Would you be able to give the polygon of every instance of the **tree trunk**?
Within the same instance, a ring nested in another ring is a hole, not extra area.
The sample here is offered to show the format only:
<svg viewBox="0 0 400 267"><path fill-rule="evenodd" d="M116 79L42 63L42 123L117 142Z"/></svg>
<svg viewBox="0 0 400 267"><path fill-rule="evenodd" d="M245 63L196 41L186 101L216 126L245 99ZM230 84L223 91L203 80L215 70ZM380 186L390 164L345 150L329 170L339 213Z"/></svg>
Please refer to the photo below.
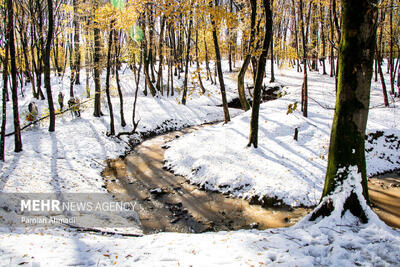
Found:
<svg viewBox="0 0 400 267"><path fill-rule="evenodd" d="M255 28L257 9L256 2L254 1L250 1L251 7L250 35L248 49L245 59L238 75L238 90L239 98L242 108L242 109L246 111L250 109L250 106L247 100L245 95L244 82L245 75L249 65L251 58L251 54L254 48Z"/></svg>
<svg viewBox="0 0 400 267"><path fill-rule="evenodd" d="M274 44L273 33L272 31L271 37L270 46L271 64L271 74L270 83L271 83L275 82L274 69L274 49L273 51ZM273 0L271 0L271 12L273 12Z"/></svg>
<svg viewBox="0 0 400 267"><path fill-rule="evenodd" d="M221 92L223 109L224 113L224 120L227 124L230 120L230 118L226 96L225 86L224 82L222 69L221 64L221 58L218 41L217 32L217 31L214 18L211 15L212 30L213 40L215 49L216 59L216 63L219 81L220 83L220 88ZM215 6L219 6L218 5L219 0L214 0L215 2ZM212 4L210 1L210 6L212 6Z"/></svg>
<svg viewBox="0 0 400 267"><path fill-rule="evenodd" d="M199 56L198 39L198 29L196 29L195 48L196 54L196 58L197 74L199 82L200 87L202 92L202 94L204 94L206 90L205 89L202 81L201 74L201 70L199 60Z"/></svg>
<svg viewBox="0 0 400 267"><path fill-rule="evenodd" d="M349 176L350 167L356 166L362 178L363 197L369 202L366 172L365 149L365 132L368 115L373 62L376 44L377 0L366 1L362 0L342 0L342 25L339 52L339 66L337 100L332 127L326 178L320 206L312 213L311 220L324 216L330 215L335 208L342 210L342 217L346 210L350 210L351 213L365 223L368 219L360 204L359 196L353 190L344 202L343 207L332 207L329 196L335 193Z"/></svg>
<svg viewBox="0 0 400 267"><path fill-rule="evenodd" d="M3 80L2 101L2 123L1 128L0 149L0 160L5 161L5 139L6 123L7 115L6 117L7 105L7 101L8 79L8 68L9 52L8 54L9 47L8 40L6 40L5 49L5 54L3 64ZM5 16L4 19L4 25L7 25L7 16Z"/></svg>
<svg viewBox="0 0 400 267"><path fill-rule="evenodd" d="M161 91L162 95L163 93L162 71L163 63L163 59L164 59L162 51L163 47L163 40L165 24L165 20L166 20L165 16L162 16L160 24L161 24L160 36L159 43L159 64L158 75L156 85L157 90Z"/></svg>
<svg viewBox="0 0 400 267"><path fill-rule="evenodd" d="M207 79L205 80L211 80L211 84L214 84L214 79L213 81L212 75L209 64L209 58L208 54L207 43L205 37L205 30L203 33L203 38L205 49L205 59L206 63Z"/></svg>
<svg viewBox="0 0 400 267"><path fill-rule="evenodd" d="M380 49L382 45L383 33L384 13L385 12L381 11L380 22L380 26L379 43L379 47L377 47L376 56L376 61L375 59L376 67L376 71L379 72L380 80L381 78L382 90L384 99L384 103L385 107L388 107L389 105L388 97L387 92L386 86L383 74L381 64L382 66L382 56L380 50Z"/></svg>
<svg viewBox="0 0 400 267"><path fill-rule="evenodd" d="M151 77L151 81L152 83L156 82L154 72L154 67L153 48L153 42L154 36L153 38L154 32L154 25L153 8L153 4L150 4L149 15L148 17L149 21L149 38L148 57L148 62L150 70Z"/></svg>
<svg viewBox="0 0 400 267"><path fill-rule="evenodd" d="M332 2L336 0L331 0L330 7L330 35L331 39L330 52L330 77L336 77L335 69L334 49L334 31L333 12L333 6ZM335 88L336 86L336 78L335 79Z"/></svg>
<svg viewBox="0 0 400 267"><path fill-rule="evenodd" d="M113 35L114 31L113 26L114 21L112 21L110 25L110 30L108 44L107 60L106 79L106 88L105 88L108 106L109 110L110 122L110 131L108 134L112 136L115 135L114 118L113 114L113 110L110 93L110 82L111 62L111 51L113 43Z"/></svg>
<svg viewBox="0 0 400 267"><path fill-rule="evenodd" d="M273 35L272 33L271 40L271 45L270 49L271 59L270 65L271 63L271 74L270 83L271 83L275 82L274 69L274 61L273 44Z"/></svg>
<svg viewBox="0 0 400 267"><path fill-rule="evenodd" d="M188 31L187 48L185 62L185 74L183 88L182 100L181 100L183 105L187 104L186 103L187 93L188 73L189 64L190 46L192 22L192 12L190 12L189 17L190 17L189 22Z"/></svg>
<svg viewBox="0 0 400 267"><path fill-rule="evenodd" d="M384 99L384 103L385 107L389 107L389 103L388 98L386 86L383 73L382 70L381 63L382 65L382 60L381 56L377 54L376 58L377 66L381 82L383 95Z"/></svg>
<svg viewBox="0 0 400 267"><path fill-rule="evenodd" d="M79 0L73 0L73 9L74 13L73 17L74 29L74 34L75 62L74 66L75 72L75 84L79 85L80 83L80 64L81 60L80 53L80 36L79 27L78 12L78 8Z"/></svg>
<svg viewBox="0 0 400 267"><path fill-rule="evenodd" d="M89 82L89 76L91 69L90 50L91 44L88 37L87 41L85 55L86 80L86 97L89 98L91 97ZM90 21L91 20L87 19L87 24L86 35L89 36L89 31L88 29L90 25Z"/></svg>
<svg viewBox="0 0 400 267"><path fill-rule="evenodd" d="M121 126L124 127L126 126L126 122L124 116L123 97L121 86L120 84L119 71L121 64L119 59L120 55L120 48L121 50L120 42L120 38L118 37L116 37L115 48L115 74L119 98L120 104L120 110Z"/></svg>
<svg viewBox="0 0 400 267"><path fill-rule="evenodd" d="M156 96L156 89L152 83L149 72L150 54L148 47L147 49L148 44L146 34L146 30L144 25L143 24L143 29L144 37L143 41L145 49L144 50L144 66L145 82L147 87L148 85L151 94L152 94L153 97ZM147 88L145 88L145 95L147 95Z"/></svg>
<svg viewBox="0 0 400 267"><path fill-rule="evenodd" d="M12 0L7 0L8 27L7 28L7 42L9 45L9 54L11 61L11 70L12 86L11 90L12 94L13 109L14 127L14 135L15 147L14 152L18 152L22 151L22 145L20 125L19 115L18 98L17 85L18 87L17 80L17 70L15 57L16 57L15 51L14 34L14 13Z"/></svg>
<svg viewBox="0 0 400 267"><path fill-rule="evenodd" d="M35 73L37 76L37 68L35 60L35 57L33 51L31 51L31 55L32 69L32 89L33 97L37 99L39 99L39 92L35 90L36 86L35 81L35 76L34 78ZM33 43L33 41L34 37L32 33L31 36L31 43ZM31 24L31 32L33 32L33 27ZM37 80L37 77L36 78Z"/></svg>
<svg viewBox="0 0 400 267"><path fill-rule="evenodd" d="M73 61L73 53L74 55L73 49L72 38L72 34L70 34L69 43L69 52L70 56L69 56L70 74L70 98L73 98L74 96L74 82L76 75L75 67Z"/></svg>
<svg viewBox="0 0 400 267"><path fill-rule="evenodd" d="M394 7L393 4L393 0L390 0L390 5L389 22L390 26L389 24L390 33L389 31L390 37L390 46L389 65L390 69L389 71L390 75L391 91L393 95L395 94L394 87L394 68L393 49L393 38L394 40L393 31L393 11Z"/></svg>
<svg viewBox="0 0 400 267"><path fill-rule="evenodd" d="M52 94L51 85L50 61L51 45L53 37L54 26L53 7L53 0L47 0L48 10L48 31L46 44L44 56L44 79L47 97L50 115L49 120L50 121L49 126L49 131L54 133L55 129L55 113Z"/></svg>
<svg viewBox="0 0 400 267"><path fill-rule="evenodd" d="M296 9L295 0L292 0L292 9L294 23L295 39L296 52L297 58L296 56L297 68L297 72L300 72L301 70L299 59L299 49L298 32L297 26Z"/></svg>
<svg viewBox="0 0 400 267"><path fill-rule="evenodd" d="M400 97L400 65L398 68L397 79L398 94ZM398 64L400 60L400 52L399 52L397 62ZM398 50L400 51L400 49Z"/></svg>
<svg viewBox="0 0 400 267"><path fill-rule="evenodd" d="M43 52L44 48L43 29L43 14L42 5L40 1L41 0L36 0L36 5L38 16L38 30L39 40L37 50L37 67L38 65L36 77L37 75L37 91L39 95L41 100L45 100L45 97L41 88L42 81L43 65Z"/></svg>
<svg viewBox="0 0 400 267"><path fill-rule="evenodd" d="M101 42L100 37L100 30L98 27L98 23L95 19L94 22L94 54L93 58L94 64L94 75L95 91L94 112L94 117L99 117L103 115L101 109L101 85L100 76L101 72L100 59ZM97 0L94 0L94 5L93 14L95 14L97 7L98 9L98 4Z"/></svg>
<svg viewBox="0 0 400 267"><path fill-rule="evenodd" d="M170 92L171 97L172 96L174 96L174 80L173 67L174 59L173 57L175 52L173 51L171 51L170 66L171 64L170 80L171 84L170 89L171 94ZM176 71L176 66L175 69Z"/></svg>
<svg viewBox="0 0 400 267"><path fill-rule="evenodd" d="M248 54L245 59L238 75L238 90L239 98L241 105L242 109L246 111L250 109L250 106L246 98L245 92L244 83L245 74L248 68L250 62L251 56L252 55Z"/></svg>
<svg viewBox="0 0 400 267"><path fill-rule="evenodd" d="M314 71L319 71L318 64L318 29L319 29L317 17L316 16L318 8L314 1L311 5L311 9L309 11L311 15L312 13L311 20L311 31L312 31L311 35L312 55L312 59L311 64L313 72Z"/></svg>
<svg viewBox="0 0 400 267"><path fill-rule="evenodd" d="M320 3L320 25L321 33L322 51L322 59L323 75L327 75L326 68L325 60L326 56L326 46L325 31L324 33L325 27L324 29L325 21L325 15L324 17L325 12L321 1Z"/></svg>
<svg viewBox="0 0 400 267"><path fill-rule="evenodd" d="M53 50L54 62L54 63L56 70L58 76L61 76L62 70L62 69L59 63L59 45L58 38L57 36L54 40Z"/></svg>
<svg viewBox="0 0 400 267"><path fill-rule="evenodd" d="M307 57L306 36L304 26L303 2L303 0L300 0L299 5L300 14L301 20L301 31L302 35L303 53L303 69L304 75L302 89L302 97L301 101L302 105L301 106L304 118L308 116L308 87L307 66Z"/></svg>
<svg viewBox="0 0 400 267"><path fill-rule="evenodd" d="M265 19L264 39L262 48L262 52L258 60L256 76L254 88L253 101L251 118L250 127L250 131L248 147L249 146L253 145L254 149L258 147L258 130L259 110L260 106L262 85L264 77L267 56L270 45L272 33L272 13L269 0L263 0L264 13ZM257 0L250 0L255 2Z"/></svg>

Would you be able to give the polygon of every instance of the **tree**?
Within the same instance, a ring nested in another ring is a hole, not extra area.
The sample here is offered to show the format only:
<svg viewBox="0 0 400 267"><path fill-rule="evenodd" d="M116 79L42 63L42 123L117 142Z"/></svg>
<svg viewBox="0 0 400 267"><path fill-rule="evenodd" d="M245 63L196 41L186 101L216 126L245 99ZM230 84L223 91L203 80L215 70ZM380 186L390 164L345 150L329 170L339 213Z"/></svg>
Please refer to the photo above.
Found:
<svg viewBox="0 0 400 267"><path fill-rule="evenodd" d="M330 198L345 181L350 178L350 169L355 165L362 178L363 197L369 202L366 172L365 149L364 140L369 108L370 86L372 75L372 69L376 43L377 15L377 0L366 1L362 0L342 0L342 15L341 38L339 49L339 62L338 87L335 113L332 126L326 177L321 203L311 216L311 221L321 216L329 216L336 207L332 206ZM363 222L369 221L361 206L359 196L353 190L343 204L343 213L348 210Z"/></svg>
<svg viewBox="0 0 400 267"><path fill-rule="evenodd" d="M2 101L2 121L1 128L0 149L0 160L5 161L5 139L6 123L7 115L6 117L7 105L7 101L8 79L8 59L9 61L8 54L9 46L6 40L5 49L5 54L3 59L2 57L3 65L3 80ZM7 16L4 16L4 25L7 25Z"/></svg>
<svg viewBox="0 0 400 267"><path fill-rule="evenodd" d="M184 85L182 97L182 104L186 104L187 93L188 75L189 61L190 49L191 31L193 21L192 16L192 12L190 12L189 15L189 23L187 41L187 48L185 60L185 70Z"/></svg>
<svg viewBox="0 0 400 267"><path fill-rule="evenodd" d="M251 113L250 131L248 147L252 145L256 148L258 147L258 130L259 110L260 106L262 85L265 73L266 60L268 52L270 45L272 34L272 13L270 4L270 0L263 0L264 14L265 20L264 39L261 54L258 61L257 68L254 90L253 96L252 115Z"/></svg>
<svg viewBox="0 0 400 267"><path fill-rule="evenodd" d="M389 103L388 98L386 86L383 73L382 68L381 66L383 61L381 53L382 42L383 34L383 30L384 14L383 10L381 10L380 15L380 25L379 42L378 40L379 48L377 44L377 47L375 65L375 72L379 72L379 76L380 76L383 94L385 107L389 107Z"/></svg>
<svg viewBox="0 0 400 267"><path fill-rule="evenodd" d="M95 91L94 112L94 117L99 117L103 115L101 109L101 89L100 76L101 72L100 59L101 44L100 37L100 30L98 24L98 23L95 19L94 24L94 29L93 27L94 35L94 56L93 54L94 60L94 75ZM93 8L93 14L95 14L95 12L98 7L98 0L92 0L94 1Z"/></svg>
<svg viewBox="0 0 400 267"><path fill-rule="evenodd" d="M49 127L49 131L51 132L55 131L55 112L54 107L51 87L50 70L50 59L51 45L53 37L54 26L53 9L53 0L47 0L48 12L48 31L45 49L44 58L44 79L47 97L50 116L49 120L50 122Z"/></svg>
<svg viewBox="0 0 400 267"><path fill-rule="evenodd" d="M14 31L14 15L13 4L12 0L7 0L8 27L7 28L7 42L9 45L9 54L11 61L11 72L12 86L11 90L12 94L13 109L14 129L14 144L15 142L14 151L17 152L22 151L22 147L21 132L19 116L18 97L17 86L17 74L16 59Z"/></svg>
<svg viewBox="0 0 400 267"><path fill-rule="evenodd" d="M273 48L274 50L274 45L273 32L271 35L270 47L271 61L271 71L270 76L271 74L270 83L271 83L275 82L274 67L274 55ZM271 0L271 10L273 10L273 0Z"/></svg>
<svg viewBox="0 0 400 267"><path fill-rule="evenodd" d="M115 75L117 86L120 103L120 116L121 126L124 127L126 126L126 122L125 120L124 113L123 96L120 81L119 74L119 70L121 66L120 58L121 50L121 43L120 38L121 40L121 34L117 34L115 44L115 57L114 55L115 61Z"/></svg>
<svg viewBox="0 0 400 267"><path fill-rule="evenodd" d="M113 28L114 20L112 20L110 24L109 36L108 43L107 62L106 75L106 88L105 88L110 118L110 130L109 135L115 135L114 119L112 103L110 93L110 82L111 62L111 53L113 42L114 29Z"/></svg>
<svg viewBox="0 0 400 267"><path fill-rule="evenodd" d="M75 57L74 72L75 84L79 85L80 83L80 64L81 60L80 53L80 34L79 30L78 11L78 7L79 3L77 2L80 0L73 0L73 13L74 35ZM70 55L72 58L72 53ZM72 65L71 67L71 72L72 70Z"/></svg>
<svg viewBox="0 0 400 267"><path fill-rule="evenodd" d="M303 65L304 63L303 70L304 75L302 89L301 108L303 112L303 116L306 117L308 116L308 87L307 66L307 46L306 44L307 34L305 34L304 17L304 11L303 13L304 5L303 0L300 0L299 4L299 8L301 25L301 30L303 49Z"/></svg>
<svg viewBox="0 0 400 267"><path fill-rule="evenodd" d="M216 25L215 19L213 15L211 15L212 31L212 33L214 45L216 57L216 63L219 81L220 83L220 88L222 99L222 103L224 114L224 119L225 123L229 122L230 118L226 96L225 86L223 76L221 64L221 56L219 47L218 40ZM219 6L218 5L219 0L214 0L215 2L215 6ZM210 2L210 7L212 6L212 2Z"/></svg>
<svg viewBox="0 0 400 267"><path fill-rule="evenodd" d="M152 67L152 48L151 50L152 45L151 38L152 40L153 32L151 27L152 23L152 12L153 14L152 9L149 8L147 11L146 17L150 26L149 34L149 38L147 38L146 33L147 33L145 25L145 23L141 21L140 24L143 29L144 38L143 41L145 49L144 50L144 70L146 86L148 86L151 93L153 97L156 96L156 89L153 84L152 80L150 76ZM151 7L152 3L150 3ZM146 40L149 39L150 41Z"/></svg>
<svg viewBox="0 0 400 267"><path fill-rule="evenodd" d="M257 12L257 8L256 1L250 1L251 9L250 37L249 41L248 50L242 66L239 72L238 77L238 90L239 98L241 105L242 109L246 111L250 109L250 106L246 99L244 87L244 82L245 74L248 68L251 58L251 53L254 47L255 32L255 28Z"/></svg>

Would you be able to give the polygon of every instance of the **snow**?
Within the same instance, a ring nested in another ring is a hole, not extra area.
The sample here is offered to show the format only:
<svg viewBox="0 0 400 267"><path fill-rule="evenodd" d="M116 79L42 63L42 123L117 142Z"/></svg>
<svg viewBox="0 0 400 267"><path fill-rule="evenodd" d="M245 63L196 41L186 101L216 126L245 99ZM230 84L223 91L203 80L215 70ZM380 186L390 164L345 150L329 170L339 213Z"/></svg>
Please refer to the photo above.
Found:
<svg viewBox="0 0 400 267"><path fill-rule="evenodd" d="M0 259L3 264L17 265L24 262L29 263L39 262L44 266L94 265L99 266L117 265L122 266L279 266L398 266L400 255L400 233L384 225L369 208L365 207L369 211L370 222L364 225L358 224L353 216L347 212L342 219L336 216L328 217L317 222L309 222L305 219L293 227L262 231L254 230L243 230L232 232L226 232L195 234L162 233L135 238L116 236L105 236L64 231L54 231L50 234L44 233L39 230L22 233L5 233L0 236L1 254ZM339 197L336 201L344 201Z"/></svg>
<svg viewBox="0 0 400 267"><path fill-rule="evenodd" d="M387 227L369 208L364 205L370 220L368 224L359 224L349 212L342 218L334 216L310 222L306 218L293 227L284 229L256 230L195 234L162 233L135 237L81 233L69 228L18 228L0 227L0 264L6 266L24 265L41 266L106 266L110 265L125 266L314 266L396 266L400 261L400 232ZM321 107L333 106L334 93L332 79L314 73L310 73L310 113L308 119L303 118L297 109L293 114L286 115L288 105L298 101L302 75L290 70L277 71L278 82L287 86L285 90L288 94L279 100L263 104L260 113L260 145L258 149L246 148L249 123L249 113L231 110L231 115L238 115L228 124L208 127L174 141L166 154L169 163L177 171L185 175L195 183L207 183L209 187L224 191L217 185L228 185L227 191L251 183L242 188L239 195L246 197L276 192L285 203L311 205L318 201L323 181L332 112ZM106 193L100 174L104 167L106 159L117 157L128 150L127 139L121 140L105 136L108 129L107 105L104 101L102 110L105 116L98 118L92 117L93 105L90 101L81 118L73 119L69 113L57 119L55 134L47 131L48 121L22 132L24 151L20 153L13 153L13 137L6 138L6 163L0 163L0 192L19 192ZM139 132L155 132L224 119L222 108L215 106L221 103L218 87L206 83L210 96L193 92L186 106L180 105L177 97L145 97L141 92L138 101ZM380 172L398 166L398 151L382 140L392 133L399 137L399 124L398 108L382 108L371 109L368 131L384 130L385 136L371 142L373 153L367 154L369 173ZM123 82L125 117L129 125L123 129L120 125L118 97L113 97L114 113L116 117L116 132L132 130L131 118L134 89L133 75L127 70L120 76ZM69 78L61 79L53 76L52 82L54 99L61 90L68 96ZM236 96L236 83L228 77L227 81L228 101ZM378 84L373 84L372 106L381 103ZM7 132L12 130L11 104L8 103ZM46 112L47 101L36 101L41 115ZM31 99L20 97L21 112L25 111ZM76 86L76 93L84 101L84 86ZM299 128L299 142L292 141L295 127ZM381 152L391 158L394 163L380 158ZM337 202L343 201L344 194L337 194ZM140 229L133 226L132 233L140 233ZM359 178L354 171L354 186ZM27 95L30 91L29 86L24 88ZM176 80L175 84L183 83Z"/></svg>
<svg viewBox="0 0 400 267"><path fill-rule="evenodd" d="M245 198L273 198L291 206L315 206L319 201L323 187L327 164L331 124L333 119L333 108L335 104L334 79L313 72L309 74L309 97L308 118L303 117L299 103L296 110L288 114L288 106L299 101L303 74L290 70L278 70L277 82L285 86L283 97L277 100L264 103L260 107L259 130L259 145L257 149L247 147L251 114L251 110L234 118L230 123L207 127L171 142L165 154L166 166L176 173L187 177L192 183L201 185L210 190L216 190ZM366 144L367 174L372 175L400 168L400 152L398 141L400 130L399 103L392 103L391 108L376 107L383 102L380 84L372 83L372 89L370 110L367 131L367 135L381 130L384 134L375 141L371 136ZM296 127L298 131L298 142L293 138ZM387 143L386 139L392 138L393 143ZM192 147L197 147L194 154Z"/></svg>
<svg viewBox="0 0 400 267"><path fill-rule="evenodd" d="M117 157L125 152L128 148L126 141L106 136L109 126L108 106L104 100L102 104L103 117L97 118L93 117L93 100L84 105L81 118L74 119L68 111L56 119L56 132L50 134L47 129L48 121L44 121L40 126L33 126L22 133L23 152L17 154L13 152L13 137L8 137L6 141L6 163L0 163L1 174L0 191L5 192L51 192L55 191L72 192L107 192L100 186L104 184L99 174L104 166L103 161ZM210 90L211 97L201 96L196 92L192 95L197 96L196 101L189 101L186 106L178 104L178 97L162 97L158 98L146 97L141 94L138 98L136 120L139 120L138 132L144 133L153 131L164 132L166 127L173 129L179 129L186 126L197 125L207 122L223 120L223 109L214 105L222 103L218 94L218 87L212 86ZM135 88L132 73L127 69L122 76L123 86L125 117L128 124L124 129L120 125L119 102L117 96L113 100L113 108L116 120L115 119L116 132L132 130L132 121L133 97ZM66 104L69 94L69 79L62 80L58 77L54 77L52 85L53 91L53 100L57 99L58 92L62 91L65 95L63 104ZM32 101L36 102L40 114L45 114L47 107L47 100L33 100L28 96L20 99L20 113L26 112L28 104ZM7 133L12 131L13 127L12 114L12 104L8 103ZM76 86L76 93L84 102L85 98L85 85ZM234 95L232 90L227 92L230 101ZM26 95L32 89L25 87ZM238 110L231 110L232 114L238 114ZM82 71L82 78L86 73ZM178 79L175 84L180 84ZM25 122L21 115L21 121ZM141 136L135 136L140 140Z"/></svg>

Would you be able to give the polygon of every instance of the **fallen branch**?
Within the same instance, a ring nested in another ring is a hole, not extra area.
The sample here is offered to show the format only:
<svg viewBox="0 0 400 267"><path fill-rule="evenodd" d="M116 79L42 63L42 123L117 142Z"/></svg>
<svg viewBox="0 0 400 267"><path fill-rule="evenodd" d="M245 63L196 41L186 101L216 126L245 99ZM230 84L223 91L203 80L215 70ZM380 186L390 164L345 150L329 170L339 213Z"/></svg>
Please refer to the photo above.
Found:
<svg viewBox="0 0 400 267"><path fill-rule="evenodd" d="M82 227L73 225L66 223L63 224L65 225L80 232L91 232L104 234L113 235L118 235L132 237L143 237L143 234L138 234L124 233L120 233L108 231L104 231L99 229L87 227Z"/></svg>
<svg viewBox="0 0 400 267"><path fill-rule="evenodd" d="M318 228L322 229L320 228L324 228L335 232L339 234L343 234L343 232L339 231L336 230L329 227L321 226Z"/></svg>
<svg viewBox="0 0 400 267"><path fill-rule="evenodd" d="M136 130L140 121L139 119L136 123L135 121L133 127L132 131L126 132L122 132L118 133L116 137L119 138L122 136L127 135L131 135L137 132L136 131Z"/></svg>
<svg viewBox="0 0 400 267"><path fill-rule="evenodd" d="M91 160L93 161L99 165L105 167L106 167L104 164L100 163L97 161L93 159Z"/></svg>

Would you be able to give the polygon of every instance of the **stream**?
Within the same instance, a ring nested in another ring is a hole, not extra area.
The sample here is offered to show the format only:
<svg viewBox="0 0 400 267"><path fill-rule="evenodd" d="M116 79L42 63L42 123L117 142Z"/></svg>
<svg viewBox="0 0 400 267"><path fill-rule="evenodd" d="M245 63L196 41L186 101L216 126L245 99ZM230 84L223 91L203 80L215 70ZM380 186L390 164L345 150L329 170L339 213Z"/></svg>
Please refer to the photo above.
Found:
<svg viewBox="0 0 400 267"><path fill-rule="evenodd" d="M191 184L183 177L164 169L164 150L163 145L183 135L197 130L211 124L199 125L160 135L146 140L138 145L125 157L108 161L108 167L104 170L103 176L107 190L115 196L124 196L123 201L132 201L136 204L135 209L139 216L143 233L148 234L163 232L200 233L210 231L223 231L243 229L261 229L287 227L293 225L310 212L312 208L268 207L252 204L245 200L228 196L218 192L207 191L196 185ZM391 173L380 177L369 179L370 195L374 210L389 226L400 227L400 179L398 174Z"/></svg>
<svg viewBox="0 0 400 267"><path fill-rule="evenodd" d="M163 145L168 142L185 134L198 130L206 125L191 127L157 136L147 140L138 145L124 158L120 158L108 161L108 166L103 173L107 190L112 194L117 195L121 194L128 197L123 201L132 201L136 203L135 209L139 216L143 232L147 234L161 232L201 233L199 232L247 229L253 228L260 229L287 227L293 225L311 210L303 208L277 207L264 208L259 205L250 205L248 201L238 198L234 198L221 193L203 190L199 186L190 184L184 177L176 175L163 169L164 153Z"/></svg>

